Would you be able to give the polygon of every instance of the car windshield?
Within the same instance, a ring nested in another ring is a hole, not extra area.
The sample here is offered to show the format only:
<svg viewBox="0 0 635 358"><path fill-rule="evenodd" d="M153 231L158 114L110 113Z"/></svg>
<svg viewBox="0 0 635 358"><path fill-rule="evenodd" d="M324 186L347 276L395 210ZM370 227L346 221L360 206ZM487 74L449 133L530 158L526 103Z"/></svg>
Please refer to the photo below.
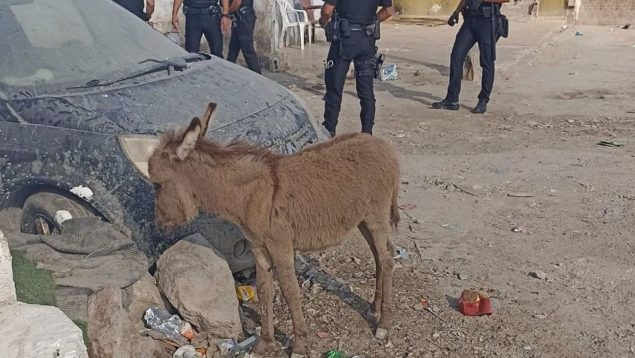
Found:
<svg viewBox="0 0 635 358"><path fill-rule="evenodd" d="M186 55L184 50L132 14L109 0L0 0L0 94L9 97L36 96L46 94L53 94L71 86L82 85L94 79L116 78L146 68L148 64L140 64L142 60L171 58Z"/></svg>

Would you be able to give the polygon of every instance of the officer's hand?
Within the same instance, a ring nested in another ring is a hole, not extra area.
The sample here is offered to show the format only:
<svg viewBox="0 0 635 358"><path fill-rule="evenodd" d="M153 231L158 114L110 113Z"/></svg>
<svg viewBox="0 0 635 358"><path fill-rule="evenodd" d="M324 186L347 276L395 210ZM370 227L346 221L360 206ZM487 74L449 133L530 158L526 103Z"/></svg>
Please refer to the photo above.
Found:
<svg viewBox="0 0 635 358"><path fill-rule="evenodd" d="M454 12L450 17L447 22L449 26L454 26L457 22L458 24L459 18L459 12Z"/></svg>
<svg viewBox="0 0 635 358"><path fill-rule="evenodd" d="M226 16L223 16L221 20L221 28L224 35L226 36L230 33L231 29L232 22L230 18Z"/></svg>
<svg viewBox="0 0 635 358"><path fill-rule="evenodd" d="M176 15L172 17L172 23L174 31L177 32L179 31L179 20L178 15Z"/></svg>

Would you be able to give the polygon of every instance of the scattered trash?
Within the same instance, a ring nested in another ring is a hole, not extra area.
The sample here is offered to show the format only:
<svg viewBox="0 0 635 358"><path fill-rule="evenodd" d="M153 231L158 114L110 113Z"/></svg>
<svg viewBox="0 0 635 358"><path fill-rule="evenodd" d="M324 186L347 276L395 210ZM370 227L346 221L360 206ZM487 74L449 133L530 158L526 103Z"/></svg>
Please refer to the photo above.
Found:
<svg viewBox="0 0 635 358"><path fill-rule="evenodd" d="M416 205L412 204L401 204L403 205L399 205L399 208L403 210L410 210L416 208Z"/></svg>
<svg viewBox="0 0 635 358"><path fill-rule="evenodd" d="M583 33L578 31L575 33L575 36L579 36L577 37L582 36L583 36Z"/></svg>
<svg viewBox="0 0 635 358"><path fill-rule="evenodd" d="M630 28L631 26L631 24L626 24L620 28L625 30Z"/></svg>
<svg viewBox="0 0 635 358"><path fill-rule="evenodd" d="M460 225L451 223L446 223L448 224L443 224L440 226L446 229L455 231L460 232L464 232Z"/></svg>
<svg viewBox="0 0 635 358"><path fill-rule="evenodd" d="M61 226L65 221L70 220L73 218L72 214L69 212L65 210L59 210L57 211L56 211L54 219L57 224Z"/></svg>
<svg viewBox="0 0 635 358"><path fill-rule="evenodd" d="M426 312L427 311L443 322L445 322L446 321L442 318L440 316L437 312L439 310L435 307L431 307L427 306L429 307L425 307Z"/></svg>
<svg viewBox="0 0 635 358"><path fill-rule="evenodd" d="M469 279L469 276L463 273L458 273L457 276L460 280L465 280Z"/></svg>
<svg viewBox="0 0 635 358"><path fill-rule="evenodd" d="M256 295L256 291L253 286L249 285L242 285L236 287L236 293L238 298L240 302L248 302L254 299Z"/></svg>
<svg viewBox="0 0 635 358"><path fill-rule="evenodd" d="M531 197L535 197L535 195L531 193L521 192L517 192L515 193L510 193L506 194L510 197L525 198Z"/></svg>
<svg viewBox="0 0 635 358"><path fill-rule="evenodd" d="M321 332L317 332L316 334L319 338L323 339L331 337L329 336L331 335L327 332L325 332L319 331Z"/></svg>
<svg viewBox="0 0 635 358"><path fill-rule="evenodd" d="M531 351L532 349L533 348L529 345L526 345L522 348L526 351Z"/></svg>
<svg viewBox="0 0 635 358"><path fill-rule="evenodd" d="M380 72L380 80L382 81L397 80L398 78L397 65L395 64L385 64L382 68Z"/></svg>
<svg viewBox="0 0 635 358"><path fill-rule="evenodd" d="M597 144L601 146L614 147L620 147L624 146L625 143L624 142L616 141L607 141L603 140L598 143Z"/></svg>
<svg viewBox="0 0 635 358"><path fill-rule="evenodd" d="M258 336L254 335L239 343L238 343L233 339L226 339L220 340L215 343L220 350L220 357L225 358L242 358L246 356L256 344L258 341Z"/></svg>
<svg viewBox="0 0 635 358"><path fill-rule="evenodd" d="M324 358L347 358L347 356L343 352L336 350L331 350L324 355Z"/></svg>
<svg viewBox="0 0 635 358"><path fill-rule="evenodd" d="M517 226L512 228L512 232L518 233L526 231L526 227L525 227L521 225L522 226Z"/></svg>
<svg viewBox="0 0 635 358"><path fill-rule="evenodd" d="M529 272L531 273L529 275L533 277L541 280L545 280L547 278L547 274L543 271L537 271L533 272Z"/></svg>
<svg viewBox="0 0 635 358"><path fill-rule="evenodd" d="M189 322L184 322L181 327L180 332L180 334L190 340L194 337L196 333L192 327Z"/></svg>
<svg viewBox="0 0 635 358"><path fill-rule="evenodd" d="M186 345L177 349L175 353L173 354L173 358L201 358L202 356L196 351L195 347L194 347L190 345Z"/></svg>
<svg viewBox="0 0 635 358"><path fill-rule="evenodd" d="M576 76L579 74L576 72L570 72L569 75L572 76Z"/></svg>
<svg viewBox="0 0 635 358"><path fill-rule="evenodd" d="M88 188L81 185L71 189L70 192L85 200L90 200L93 196L94 195L93 191L89 188Z"/></svg>
<svg viewBox="0 0 635 358"><path fill-rule="evenodd" d="M181 335L181 328L183 325L183 321L176 315L172 315L164 309L157 307L151 307L146 310L144 317L145 322L148 327L164 334L169 338L175 338Z"/></svg>
<svg viewBox="0 0 635 358"><path fill-rule="evenodd" d="M545 314L536 314L532 317L539 319L546 319L548 316Z"/></svg>
<svg viewBox="0 0 635 358"><path fill-rule="evenodd" d="M426 310L429 306L428 300L424 299L421 299L421 301L412 307L416 311L422 311Z"/></svg>
<svg viewBox="0 0 635 358"><path fill-rule="evenodd" d="M440 338L441 334L439 332L435 332L434 334L433 332L432 339L436 339L435 340L439 338Z"/></svg>
<svg viewBox="0 0 635 358"><path fill-rule="evenodd" d="M408 260L409 256L406 248L398 247L397 250L397 255L393 258L398 259Z"/></svg>
<svg viewBox="0 0 635 358"><path fill-rule="evenodd" d="M467 316L475 316L488 315L493 313L490 299L485 295L476 291L470 290L464 290L461 295L459 302L459 311L463 314Z"/></svg>

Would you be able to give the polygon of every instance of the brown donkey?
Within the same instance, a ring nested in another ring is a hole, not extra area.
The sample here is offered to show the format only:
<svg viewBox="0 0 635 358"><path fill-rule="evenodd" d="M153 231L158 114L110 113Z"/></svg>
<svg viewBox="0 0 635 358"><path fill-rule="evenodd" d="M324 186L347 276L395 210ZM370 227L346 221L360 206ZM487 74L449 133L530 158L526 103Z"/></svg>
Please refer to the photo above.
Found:
<svg viewBox="0 0 635 358"><path fill-rule="evenodd" d="M353 228L358 227L372 250L376 265L376 292L369 312L380 317L375 335L381 339L385 338L392 318L392 297L393 247L390 240L391 225L395 227L399 220L397 201L399 181L399 166L395 151L386 141L364 134L343 135L288 156L276 154L268 150L238 141L222 145L206 139L205 134L216 105L211 103L202 118L194 118L185 130L165 134L149 161L150 180L156 185L156 218L166 228L185 223L195 218L199 211L209 212L237 225L248 240L256 260L258 295L261 301L262 332L260 341L253 352L262 353L273 341L273 302L274 292L272 268L277 270L282 293L290 309L293 323L294 344L292 357L305 355L307 330L301 307L299 286L294 271L294 252L318 250L338 245Z"/></svg>

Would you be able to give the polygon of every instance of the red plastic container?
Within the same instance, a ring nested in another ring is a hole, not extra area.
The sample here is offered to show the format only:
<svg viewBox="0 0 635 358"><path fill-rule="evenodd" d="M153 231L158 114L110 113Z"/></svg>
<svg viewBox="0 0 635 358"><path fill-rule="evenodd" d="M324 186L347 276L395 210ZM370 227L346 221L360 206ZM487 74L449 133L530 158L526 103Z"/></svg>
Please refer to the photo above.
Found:
<svg viewBox="0 0 635 358"><path fill-rule="evenodd" d="M464 290L459 300L459 309L461 313L467 316L475 316L488 315L493 313L490 298L478 292L469 290Z"/></svg>

